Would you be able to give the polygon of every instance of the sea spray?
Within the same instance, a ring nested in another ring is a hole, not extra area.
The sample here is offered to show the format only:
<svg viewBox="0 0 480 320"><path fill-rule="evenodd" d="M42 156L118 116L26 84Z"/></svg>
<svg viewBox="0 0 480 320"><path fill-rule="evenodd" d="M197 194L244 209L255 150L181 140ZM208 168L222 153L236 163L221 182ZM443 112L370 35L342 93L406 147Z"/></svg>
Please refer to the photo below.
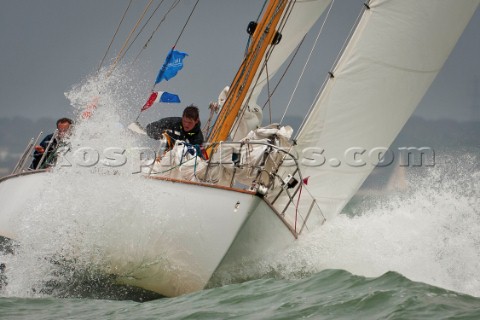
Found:
<svg viewBox="0 0 480 320"><path fill-rule="evenodd" d="M480 297L480 282L477 275L480 264L480 216L479 207L480 192L478 178L480 173L478 153L470 151L451 151L441 154L437 166L428 168L409 168L408 180L409 190L397 193L383 193L355 202L356 207L349 210L328 221L322 226L303 236L286 250L275 255L266 257L260 261L251 261L217 273L212 281L215 286L232 282L238 282L263 277L290 278L302 278L326 269L343 269L355 274L370 277L377 277L389 271L394 271L414 280Z"/></svg>
<svg viewBox="0 0 480 320"><path fill-rule="evenodd" d="M156 207L151 188L139 173L147 159L142 158L138 148L150 149L152 144L146 136L140 136L127 130L125 126L135 118L141 95L146 87L119 67L111 76L105 77L105 71L89 78L66 94L78 115L72 134L67 141L69 148L62 152L57 165L45 177L41 190L31 196L24 211L19 215L16 231L18 246L15 254L6 256L1 260L7 262L8 285L3 288L6 295L21 296L52 294L68 291L74 296L73 290L84 290L78 282L88 279L89 283L106 280L104 275L111 273L112 264L104 263L112 256L124 256L125 260L117 262L128 265L130 260L144 260L148 265L150 257L138 257L141 248L151 241L151 234L157 235L163 222L169 218L169 211ZM106 157L104 152L110 148L117 148L126 159L125 163L119 165ZM82 117L85 106L93 102L97 105L89 117Z"/></svg>
<svg viewBox="0 0 480 320"><path fill-rule="evenodd" d="M476 275L480 265L480 221L478 201L479 197L478 180L474 178L480 172L478 166L478 154L453 152L443 157L445 161L430 169L422 169L423 173L410 176L408 183L410 187L407 192L377 198L369 202L369 207L363 207L357 216L351 217L345 214L339 216L314 232L283 255L294 261L300 259L307 263L305 268L315 272L325 269L344 269L356 274L375 277L389 271L395 271L415 281L420 281L465 293L480 296L480 282Z"/></svg>
<svg viewBox="0 0 480 320"><path fill-rule="evenodd" d="M57 168L70 167L78 167L82 173L85 167L90 168L92 172L99 171L113 172L117 174L130 175L138 172L141 154L140 149L151 149L152 143L145 137L132 132L125 127L134 120L144 97L147 85L142 81L137 81L135 76L129 75L125 67L120 66L111 74L104 70L96 76L92 76L83 83L74 87L66 95L79 115L75 126L74 133L69 140L71 149L66 154ZM90 113L84 114L87 105L94 105Z"/></svg>

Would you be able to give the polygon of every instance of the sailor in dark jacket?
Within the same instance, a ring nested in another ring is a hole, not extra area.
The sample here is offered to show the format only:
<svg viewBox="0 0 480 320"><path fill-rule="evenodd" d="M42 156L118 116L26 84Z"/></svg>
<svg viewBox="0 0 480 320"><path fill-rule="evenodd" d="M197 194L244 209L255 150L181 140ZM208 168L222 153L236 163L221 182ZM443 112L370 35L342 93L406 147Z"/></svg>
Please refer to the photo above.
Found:
<svg viewBox="0 0 480 320"><path fill-rule="evenodd" d="M146 131L148 136L154 139L160 140L163 136L163 132L167 134L171 140L171 143L174 144L176 140L182 140L193 145L203 145L204 139L201 129L201 124L199 118L199 112L197 106L191 105L186 107L183 113L182 117L167 117L151 123L146 126Z"/></svg>
<svg viewBox="0 0 480 320"><path fill-rule="evenodd" d="M69 135L73 121L68 118L62 118L57 120L56 124L57 128L57 133L55 134L53 133L48 135L43 139L39 145L35 146L35 149L32 162L29 169L42 169L50 166L54 164L56 160L56 152L59 147L63 144L63 140ZM43 156L46 150L47 154ZM42 163L39 165L41 159Z"/></svg>

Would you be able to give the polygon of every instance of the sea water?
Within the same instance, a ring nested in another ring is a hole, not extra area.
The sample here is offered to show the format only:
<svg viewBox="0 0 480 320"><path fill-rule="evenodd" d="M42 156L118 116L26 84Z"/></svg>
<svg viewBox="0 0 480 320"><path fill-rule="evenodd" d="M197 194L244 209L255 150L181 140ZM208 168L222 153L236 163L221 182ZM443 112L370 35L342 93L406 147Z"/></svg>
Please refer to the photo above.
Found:
<svg viewBox="0 0 480 320"><path fill-rule="evenodd" d="M437 153L437 166L408 171L408 190L354 199L343 212L286 249L247 266L240 266L230 274L216 275L215 286L205 290L174 298L163 298L141 290L115 285L114 280L100 274L104 245L112 241L135 248L143 246L152 232L158 232L162 223L146 225L129 214L140 207L147 214L156 208L149 207L149 190L128 166L111 168L100 163L86 171L67 166L54 170L41 196L28 204L28 210L20 215L18 230L21 245L15 249L17 253L1 255L0 260L8 266L2 275L4 282L0 291L0 319L294 319L298 318L333 319L480 319L480 218L479 214L480 174L478 150L458 149ZM97 94L104 98L91 120L78 122L70 143L78 147L87 146L98 150L106 145L130 148L138 145L141 139L123 129L135 103L120 89L132 84L89 80L67 93L74 106L86 105ZM108 228L118 220L126 227L121 230ZM97 174L106 167L110 170L100 180ZM109 188L109 197L105 198L102 191ZM134 236L135 242L125 241ZM132 86L133 97L137 90Z"/></svg>

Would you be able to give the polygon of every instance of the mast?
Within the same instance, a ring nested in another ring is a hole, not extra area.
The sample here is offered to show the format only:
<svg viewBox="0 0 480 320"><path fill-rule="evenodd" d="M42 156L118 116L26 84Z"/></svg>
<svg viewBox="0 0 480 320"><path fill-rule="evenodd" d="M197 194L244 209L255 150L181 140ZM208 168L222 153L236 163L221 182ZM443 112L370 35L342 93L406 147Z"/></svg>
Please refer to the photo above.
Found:
<svg viewBox="0 0 480 320"><path fill-rule="evenodd" d="M258 68L269 46L272 42L276 34L276 28L286 8L288 0L270 0L261 21L257 25L253 34L252 42L244 59L230 87L230 90L224 105L218 116L208 140L209 143L214 143L226 140L238 114L244 102ZM211 148L209 153L212 154L215 148Z"/></svg>

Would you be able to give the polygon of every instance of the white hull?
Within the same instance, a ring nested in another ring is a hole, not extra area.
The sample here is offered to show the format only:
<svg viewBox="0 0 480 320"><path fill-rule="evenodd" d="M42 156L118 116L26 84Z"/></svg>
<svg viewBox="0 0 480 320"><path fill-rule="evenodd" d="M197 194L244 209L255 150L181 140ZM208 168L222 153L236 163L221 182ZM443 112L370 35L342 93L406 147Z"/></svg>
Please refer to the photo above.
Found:
<svg viewBox="0 0 480 320"><path fill-rule="evenodd" d="M257 258L270 251L283 247L296 239L273 210L258 196L253 193L233 189L163 180L146 178L146 186L153 194L149 194L148 201L155 199L155 204L149 208L173 208L166 218L151 212L145 212L145 208L139 207L137 212L131 212L131 220L119 219L112 222L103 232L113 232L112 236L106 235L99 251L104 256L91 258L103 262L103 273L116 275L119 283L136 286L168 296L175 296L203 289L221 263L230 264L240 260ZM15 176L0 182L0 196L2 200L2 209L0 209L0 235L13 239L18 239L18 217L30 202L41 197L41 186L47 183L49 172ZM145 230L151 230L151 225L162 226L157 231L144 234ZM96 222L81 221L81 216L75 216L76 222L85 225ZM108 199L108 190L101 190ZM135 231L129 222L134 221ZM105 179L116 179L110 176Z"/></svg>
<svg viewBox="0 0 480 320"><path fill-rule="evenodd" d="M47 172L28 172L8 179L8 177L2 179L6 179L0 182L0 202L1 206L0 213L0 236L1 236L11 239L16 239L17 220L18 214L27 210L28 199L40 192Z"/></svg>

